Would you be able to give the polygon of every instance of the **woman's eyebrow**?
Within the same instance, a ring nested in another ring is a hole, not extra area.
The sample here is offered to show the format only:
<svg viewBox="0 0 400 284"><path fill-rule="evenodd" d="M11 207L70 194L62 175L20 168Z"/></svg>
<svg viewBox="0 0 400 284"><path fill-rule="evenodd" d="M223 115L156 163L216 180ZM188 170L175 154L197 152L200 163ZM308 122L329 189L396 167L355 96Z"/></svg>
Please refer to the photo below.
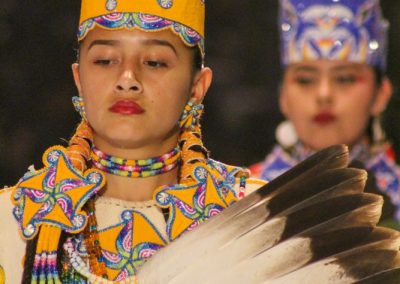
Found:
<svg viewBox="0 0 400 284"><path fill-rule="evenodd" d="M357 66L351 65L344 65L340 66L337 66L331 69L333 69L333 71L355 71L360 70Z"/></svg>
<svg viewBox="0 0 400 284"><path fill-rule="evenodd" d="M169 41L157 39L146 39L142 41L143 44L149 46L153 45L164 46L171 48L173 52L177 55L178 55L176 49L173 44L172 45Z"/></svg>
<svg viewBox="0 0 400 284"><path fill-rule="evenodd" d="M318 69L312 66L297 66L293 68L293 71L297 72L300 71L315 72L313 73L319 72Z"/></svg>
<svg viewBox="0 0 400 284"><path fill-rule="evenodd" d="M98 39L100 40L95 40L91 42L88 48L89 51L93 46L98 45L114 46L119 44L119 41L115 40L106 40Z"/></svg>

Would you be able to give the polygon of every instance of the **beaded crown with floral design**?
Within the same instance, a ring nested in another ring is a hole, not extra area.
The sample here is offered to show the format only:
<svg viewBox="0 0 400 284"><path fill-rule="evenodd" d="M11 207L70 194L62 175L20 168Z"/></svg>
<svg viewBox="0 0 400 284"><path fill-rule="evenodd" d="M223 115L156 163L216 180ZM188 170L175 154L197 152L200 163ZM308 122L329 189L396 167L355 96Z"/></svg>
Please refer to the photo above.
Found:
<svg viewBox="0 0 400 284"><path fill-rule="evenodd" d="M353 62L366 63L383 71L386 67L387 35L388 23L382 16L379 0L280 0L280 9L281 55L283 66L305 60L327 59L332 60L347 60Z"/></svg>
<svg viewBox="0 0 400 284"><path fill-rule="evenodd" d="M204 54L204 31L205 9L205 0L82 0L81 11L78 34L78 40L82 40L90 30L97 26L98 27L110 30L117 29L132 29L137 28L146 31L157 31L167 29L171 30L180 37L185 44L192 47L198 45L203 56Z"/></svg>

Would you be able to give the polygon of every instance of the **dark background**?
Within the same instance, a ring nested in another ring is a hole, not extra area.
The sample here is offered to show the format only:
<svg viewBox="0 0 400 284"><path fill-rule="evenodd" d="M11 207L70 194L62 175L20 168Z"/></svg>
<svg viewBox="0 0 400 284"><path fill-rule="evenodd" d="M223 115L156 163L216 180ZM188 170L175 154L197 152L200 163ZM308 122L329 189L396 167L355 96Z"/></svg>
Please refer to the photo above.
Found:
<svg viewBox="0 0 400 284"><path fill-rule="evenodd" d="M76 39L75 34L79 15L80 1L76 0L63 1L59 0L46 1L32 0L1 0L0 11L0 90L1 97L0 110L0 186L5 184L13 185L32 163L41 168L41 155L46 148L55 144L65 144L65 139L69 138L79 120L78 114L74 112L71 102L71 97L76 94L69 65L75 60ZM277 24L277 0L208 0L207 6L206 47L207 51L206 64L214 70L214 83L205 101L206 111L203 121L203 128L205 144L211 150L213 158L232 164L247 165L263 159L274 143L274 129L282 118L279 112L277 101L277 92L280 76ZM385 16L391 23L389 50L389 63L388 74L397 89L400 82L400 0L381 0ZM385 115L385 124L388 134L393 141L397 152L400 157L400 115L398 111L400 104L400 98L395 95Z"/></svg>

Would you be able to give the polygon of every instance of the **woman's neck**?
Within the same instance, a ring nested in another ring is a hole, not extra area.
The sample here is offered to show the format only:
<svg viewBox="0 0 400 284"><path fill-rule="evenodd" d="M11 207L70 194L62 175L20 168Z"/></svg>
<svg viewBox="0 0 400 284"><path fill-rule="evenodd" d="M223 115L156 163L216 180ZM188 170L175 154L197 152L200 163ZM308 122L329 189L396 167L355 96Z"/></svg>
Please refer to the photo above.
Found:
<svg viewBox="0 0 400 284"><path fill-rule="evenodd" d="M105 172L107 184L101 194L105 196L128 201L146 201L152 199L154 190L160 186L164 185L178 183L178 178L179 166L166 172L147 177L126 177ZM94 144L98 149L106 154L128 159L147 159L161 156L171 151L177 145L178 140L177 134L159 143L150 144L140 147L116 147L106 141L99 139L94 139Z"/></svg>
<svg viewBox="0 0 400 284"><path fill-rule="evenodd" d="M154 190L160 186L169 184L173 184L178 182L178 167L170 171L159 175L143 178L135 178L123 177L111 174L106 173L106 177L107 183L105 187L104 191L102 191L102 196L110 197L123 200L130 201L146 201L152 199Z"/></svg>

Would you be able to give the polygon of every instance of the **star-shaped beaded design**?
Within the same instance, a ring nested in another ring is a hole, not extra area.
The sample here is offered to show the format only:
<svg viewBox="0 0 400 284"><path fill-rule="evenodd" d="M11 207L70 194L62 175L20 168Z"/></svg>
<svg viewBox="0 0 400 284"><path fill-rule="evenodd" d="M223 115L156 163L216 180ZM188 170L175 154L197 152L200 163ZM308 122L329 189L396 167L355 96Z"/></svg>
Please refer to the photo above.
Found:
<svg viewBox="0 0 400 284"><path fill-rule="evenodd" d="M107 273L110 279L116 281L120 281L137 273L137 269L149 258L157 251L166 245L167 243L157 229L146 216L139 212L134 210L125 210L121 215L122 222L115 226L99 231L99 238L102 249L102 258L107 267Z"/></svg>
<svg viewBox="0 0 400 284"><path fill-rule="evenodd" d="M73 233L78 233L85 227L87 220L87 215L82 209L83 205L104 185L105 179L101 173L95 170L88 170L82 175L73 167L66 155L66 149L60 146L55 146L47 150L43 156L44 168L37 171L31 171L24 175L17 185L13 197L13 201L15 205L13 213L18 222L23 239L32 239L37 234L39 226L43 224L48 224L58 227L63 230Z"/></svg>
<svg viewBox="0 0 400 284"><path fill-rule="evenodd" d="M186 184L179 184L162 187L156 190L154 196L155 200L160 207L169 208L169 218L167 222L167 233L170 241L174 240L187 230L193 229L206 220L218 214L226 208L236 202L237 198L234 189L236 175L241 169L219 163L209 159L206 165L195 166L193 170L193 182Z"/></svg>

